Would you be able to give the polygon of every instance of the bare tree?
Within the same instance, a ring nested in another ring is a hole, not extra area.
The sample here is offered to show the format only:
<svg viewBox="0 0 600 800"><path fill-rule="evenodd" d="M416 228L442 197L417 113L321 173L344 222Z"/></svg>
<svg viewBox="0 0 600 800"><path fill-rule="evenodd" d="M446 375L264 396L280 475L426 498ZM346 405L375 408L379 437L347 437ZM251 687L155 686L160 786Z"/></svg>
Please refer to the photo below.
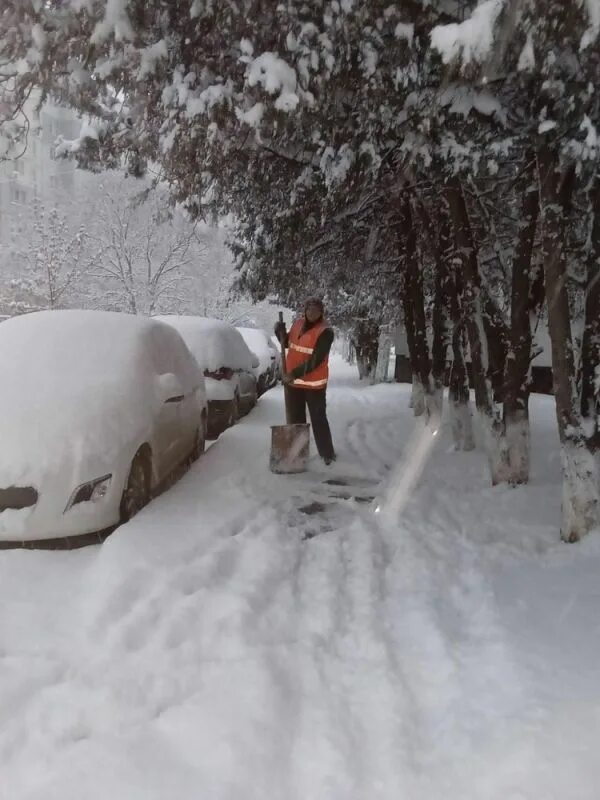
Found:
<svg viewBox="0 0 600 800"><path fill-rule="evenodd" d="M181 215L169 209L165 197L159 193L146 200L132 192L124 196L112 190L107 190L102 198L91 238L94 248L89 277L103 282L103 293L110 307L138 314L151 314L161 311L179 311L187 304L186 287L189 280L189 270L195 260L201 259L204 248L195 224L190 223Z"/></svg>

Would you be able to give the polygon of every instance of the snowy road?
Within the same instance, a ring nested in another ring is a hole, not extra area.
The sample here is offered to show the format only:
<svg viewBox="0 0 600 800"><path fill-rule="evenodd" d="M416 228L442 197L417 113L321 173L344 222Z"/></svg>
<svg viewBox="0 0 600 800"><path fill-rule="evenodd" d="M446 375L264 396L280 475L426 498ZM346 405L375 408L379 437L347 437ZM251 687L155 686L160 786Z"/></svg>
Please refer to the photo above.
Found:
<svg viewBox="0 0 600 800"><path fill-rule="evenodd" d="M530 487L514 490L488 488L482 453L453 454L444 428L417 487L408 497L400 525L380 519L369 500L383 489L391 468L403 457L411 469L408 448L415 423L408 408L408 388L399 386L360 387L349 368L339 362L330 395L330 416L340 460L329 470L316 461L306 475L282 477L268 473L269 425L281 422L281 390L268 393L245 422L226 432L180 483L98 547L70 552L0 552L0 799L5 800L197 800L429 800L455 798L590 800L599 796L600 703L597 698L600 633L597 616L600 541L595 535L576 549L557 544L559 466L548 400L537 400L540 463Z"/></svg>

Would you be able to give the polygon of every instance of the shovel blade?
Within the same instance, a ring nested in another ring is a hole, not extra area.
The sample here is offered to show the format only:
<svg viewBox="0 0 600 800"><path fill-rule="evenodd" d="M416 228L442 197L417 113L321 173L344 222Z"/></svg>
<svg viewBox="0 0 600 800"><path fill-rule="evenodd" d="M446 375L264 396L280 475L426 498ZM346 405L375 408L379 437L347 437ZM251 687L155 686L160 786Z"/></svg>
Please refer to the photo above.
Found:
<svg viewBox="0 0 600 800"><path fill-rule="evenodd" d="M287 474L300 473L306 471L309 454L310 424L295 424L272 426L272 435L270 459L270 471L277 474Z"/></svg>

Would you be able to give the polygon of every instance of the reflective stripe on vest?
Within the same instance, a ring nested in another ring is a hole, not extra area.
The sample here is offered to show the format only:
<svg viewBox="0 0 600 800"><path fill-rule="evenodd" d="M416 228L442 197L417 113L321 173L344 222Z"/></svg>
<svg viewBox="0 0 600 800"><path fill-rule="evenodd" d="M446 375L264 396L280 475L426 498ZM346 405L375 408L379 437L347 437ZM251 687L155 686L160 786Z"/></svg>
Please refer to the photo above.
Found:
<svg viewBox="0 0 600 800"><path fill-rule="evenodd" d="M313 351L314 353L314 348L309 348L298 345L294 343L290 343L289 348L301 353L312 355Z"/></svg>
<svg viewBox="0 0 600 800"><path fill-rule="evenodd" d="M286 357L286 371L290 372L306 363L313 354L318 339L322 332L328 328L327 322L322 321L303 333L304 319L298 319L292 325L289 335L289 348ZM328 357L320 365L307 374L293 380L292 386L309 390L317 390L326 387L329 375Z"/></svg>
<svg viewBox="0 0 600 800"><path fill-rule="evenodd" d="M329 379L325 379L313 381L307 381L303 379L295 379L292 385L302 387L316 388L320 388L324 387L327 383Z"/></svg>

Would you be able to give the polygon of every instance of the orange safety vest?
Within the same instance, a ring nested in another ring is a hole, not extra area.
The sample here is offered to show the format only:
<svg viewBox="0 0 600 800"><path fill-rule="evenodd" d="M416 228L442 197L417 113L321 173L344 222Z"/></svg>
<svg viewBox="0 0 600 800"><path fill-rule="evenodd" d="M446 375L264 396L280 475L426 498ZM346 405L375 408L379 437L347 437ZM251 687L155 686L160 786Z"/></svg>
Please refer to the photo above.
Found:
<svg viewBox="0 0 600 800"><path fill-rule="evenodd" d="M286 358L286 371L290 372L307 361L313 353L319 336L328 326L323 320L303 333L304 319L300 318L293 323L288 336L288 350ZM327 386L329 374L329 360L327 357L316 369L301 378L294 379L292 386L305 389L321 389Z"/></svg>

